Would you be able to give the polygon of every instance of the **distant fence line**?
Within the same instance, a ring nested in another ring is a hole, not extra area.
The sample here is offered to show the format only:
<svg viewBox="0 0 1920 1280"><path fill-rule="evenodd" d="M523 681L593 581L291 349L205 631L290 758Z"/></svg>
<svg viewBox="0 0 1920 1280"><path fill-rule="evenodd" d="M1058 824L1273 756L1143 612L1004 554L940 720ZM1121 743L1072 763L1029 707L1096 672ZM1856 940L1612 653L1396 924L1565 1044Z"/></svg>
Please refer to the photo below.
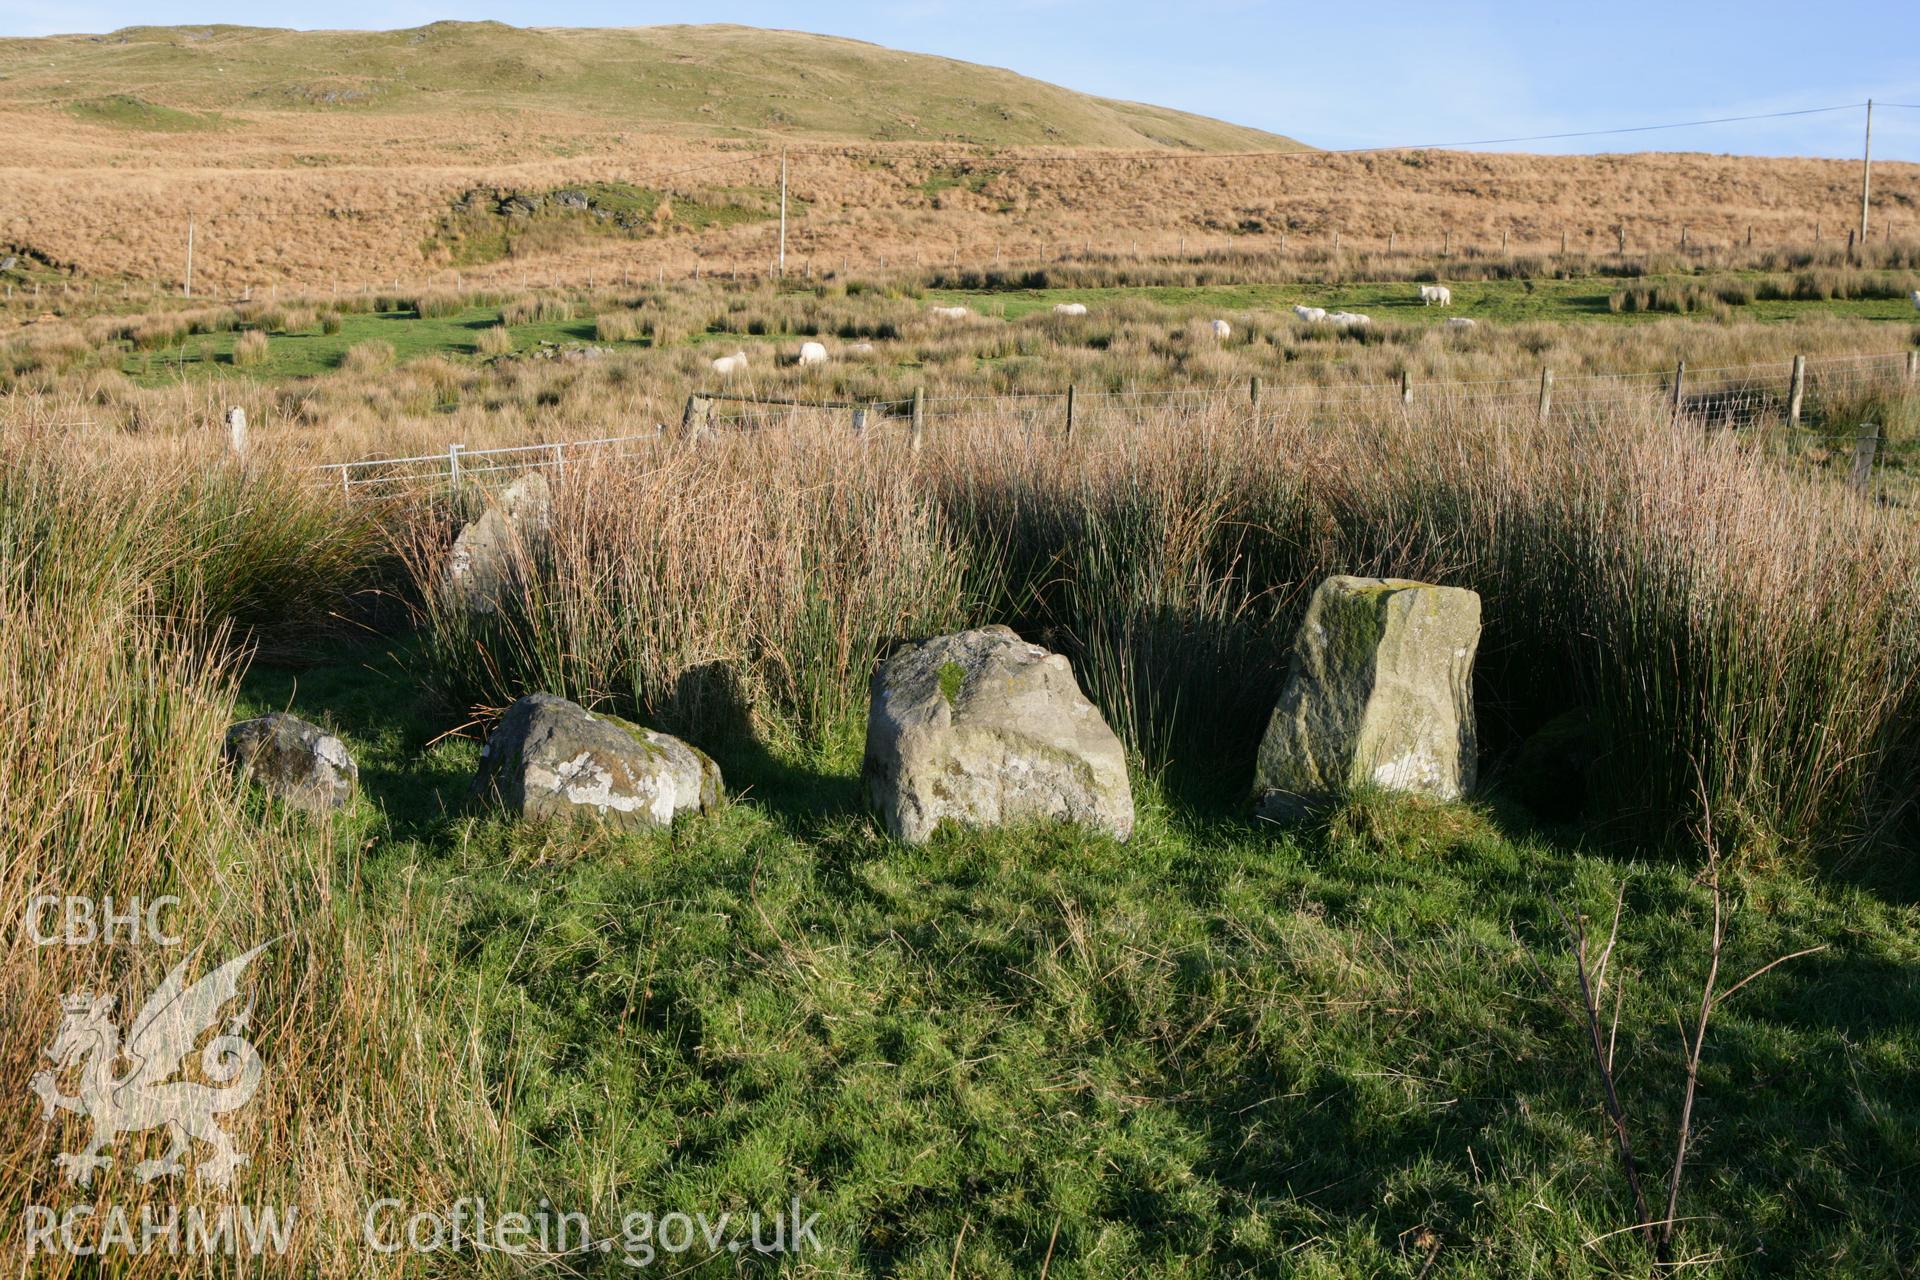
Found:
<svg viewBox="0 0 1920 1280"><path fill-rule="evenodd" d="M1070 434L1096 406L1137 414L1172 403L1240 402L1253 411L1274 407L1319 407L1347 411L1407 407L1426 399L1523 408L1530 404L1542 420L1578 409L1662 397L1676 421L1704 427L1747 428L1772 420L1790 434L1827 439L1831 433L1807 427L1804 420L1808 401L1875 385L1915 386L1920 380L1920 350L1695 368L1681 361L1671 370L1556 376L1549 368L1527 378L1418 382L1408 374L1389 384L1271 386L1258 375L1243 382L1172 388L1006 393L929 397L921 389L905 397L816 400L697 390L687 400L679 428L688 436L719 430L775 429L793 424L801 412L847 414L850 427L860 432L889 418L908 424L917 446L929 420L988 415L1029 427L1053 426ZM639 455L667 435L666 423L650 430L628 435L473 450L455 442L439 453L327 463L311 469L348 493L398 493L418 484L459 483L479 476L539 469L564 470L571 460ZM1866 447L1864 470L1870 473L1879 444L1877 424L1873 444Z"/></svg>

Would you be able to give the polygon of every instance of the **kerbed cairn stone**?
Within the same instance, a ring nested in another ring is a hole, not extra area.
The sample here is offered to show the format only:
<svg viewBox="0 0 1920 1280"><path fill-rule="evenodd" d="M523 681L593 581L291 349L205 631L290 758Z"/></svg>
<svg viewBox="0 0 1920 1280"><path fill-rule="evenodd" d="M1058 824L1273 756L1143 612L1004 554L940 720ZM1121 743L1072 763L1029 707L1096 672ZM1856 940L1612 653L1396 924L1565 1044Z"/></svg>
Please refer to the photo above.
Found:
<svg viewBox="0 0 1920 1280"><path fill-rule="evenodd" d="M1134 816L1124 750L1116 735L1080 690L1067 658L1025 641L1005 626L991 626L932 639L895 652L874 673L863 770L871 801L891 835L909 842L924 842L944 820L976 829L1037 820L1075 821L1125 840L1133 832Z"/></svg>
<svg viewBox="0 0 1920 1280"><path fill-rule="evenodd" d="M534 820L589 815L621 829L665 829L679 814L711 810L718 805L724 790L720 770L710 757L681 740L613 716L592 712L552 694L534 693L514 701L485 745L474 787L475 795L498 802L510 814Z"/></svg>
<svg viewBox="0 0 1920 1280"><path fill-rule="evenodd" d="M226 734L225 755L251 780L292 806L316 812L340 809L349 803L358 779L357 765L339 738L312 724L282 711L232 725Z"/></svg>

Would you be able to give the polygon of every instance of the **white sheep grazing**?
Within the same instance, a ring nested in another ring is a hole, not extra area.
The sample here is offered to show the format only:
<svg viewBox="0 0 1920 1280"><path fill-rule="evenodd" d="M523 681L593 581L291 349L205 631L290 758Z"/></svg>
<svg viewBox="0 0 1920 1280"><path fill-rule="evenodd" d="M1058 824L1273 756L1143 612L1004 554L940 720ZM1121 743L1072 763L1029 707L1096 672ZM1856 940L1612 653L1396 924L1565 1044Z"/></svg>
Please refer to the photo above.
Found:
<svg viewBox="0 0 1920 1280"><path fill-rule="evenodd" d="M1055 315L1076 317L1088 315L1088 308L1082 303L1056 303L1052 310Z"/></svg>
<svg viewBox="0 0 1920 1280"><path fill-rule="evenodd" d="M1477 323L1474 319L1466 317L1451 317L1445 321L1445 327L1452 329L1458 329L1462 330L1475 327Z"/></svg>
<svg viewBox="0 0 1920 1280"><path fill-rule="evenodd" d="M1910 298L1916 310L1920 310L1920 290L1916 290L1911 293Z"/></svg>
<svg viewBox="0 0 1920 1280"><path fill-rule="evenodd" d="M723 376L731 376L736 373L745 371L748 366L747 355L742 351L737 351L731 355L717 358L711 361L711 367L717 373Z"/></svg>
<svg viewBox="0 0 1920 1280"><path fill-rule="evenodd" d="M861 341L851 344L846 350L849 355L860 357L871 356L875 350L873 343Z"/></svg>
<svg viewBox="0 0 1920 1280"><path fill-rule="evenodd" d="M1450 289L1440 285L1421 285L1419 293L1423 306L1437 304L1443 306L1450 306L1452 301Z"/></svg>
<svg viewBox="0 0 1920 1280"><path fill-rule="evenodd" d="M1324 308L1296 305L1291 308L1298 318L1309 323L1319 323L1328 319L1328 314Z"/></svg>
<svg viewBox="0 0 1920 1280"><path fill-rule="evenodd" d="M1330 323L1346 329L1364 328L1371 325L1372 321L1370 317L1362 314L1337 311L1327 315L1326 320Z"/></svg>
<svg viewBox="0 0 1920 1280"><path fill-rule="evenodd" d="M937 318L947 320L963 320L971 316L972 312L966 306L941 306L937 305L930 308L930 313Z"/></svg>
<svg viewBox="0 0 1920 1280"><path fill-rule="evenodd" d="M1232 333L1232 325L1224 319L1214 319L1210 324L1211 335L1216 339L1224 341L1230 338Z"/></svg>
<svg viewBox="0 0 1920 1280"><path fill-rule="evenodd" d="M816 341L807 341L800 346L796 362L801 366L826 364L828 360L828 352L824 345Z"/></svg>

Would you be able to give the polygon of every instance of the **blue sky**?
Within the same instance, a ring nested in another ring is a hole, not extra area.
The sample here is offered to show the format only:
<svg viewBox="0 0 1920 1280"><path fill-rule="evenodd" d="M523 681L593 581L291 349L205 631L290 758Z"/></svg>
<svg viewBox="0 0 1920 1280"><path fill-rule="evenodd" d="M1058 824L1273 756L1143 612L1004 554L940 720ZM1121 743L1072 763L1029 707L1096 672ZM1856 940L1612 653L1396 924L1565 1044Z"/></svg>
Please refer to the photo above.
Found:
<svg viewBox="0 0 1920 1280"><path fill-rule="evenodd" d="M398 27L447 18L490 18L516 24L590 26L723 21L817 31L1006 67L1080 90L1174 106L1286 133L1325 147L1442 143L1821 107L1867 99L1920 104L1920 2L1905 0L1717 3L1627 0L1606 4L1444 2L1260 3L1250 0L903 0L892 3L673 2L622 4L599 0L334 0L322 7L290 0L0 0L0 34L27 35L189 21L281 26ZM1513 144L1502 149L1548 151L1676 149L1766 154L1858 155L1862 113L1848 112L1603 138ZM1920 161L1920 109L1876 112L1876 156Z"/></svg>

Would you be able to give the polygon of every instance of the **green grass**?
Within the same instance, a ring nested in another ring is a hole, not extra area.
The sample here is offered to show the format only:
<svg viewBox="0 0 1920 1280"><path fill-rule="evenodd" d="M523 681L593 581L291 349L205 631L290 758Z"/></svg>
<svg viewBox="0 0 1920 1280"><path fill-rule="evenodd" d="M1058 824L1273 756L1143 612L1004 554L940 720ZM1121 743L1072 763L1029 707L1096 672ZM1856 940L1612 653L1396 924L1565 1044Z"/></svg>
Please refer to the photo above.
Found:
<svg viewBox="0 0 1920 1280"><path fill-rule="evenodd" d="M1060 302L1083 302L1090 308L1136 298L1179 310L1284 312L1294 304L1359 311L1381 320L1437 324L1457 315L1497 324L1530 321L1595 321L1637 323L1661 318L1658 313L1615 313L1609 310L1609 295L1623 284L1617 277L1448 283L1454 299L1451 307L1422 306L1417 282L1328 284L1271 284L986 290L929 289L925 296L929 302L966 305L1011 319L1048 310ZM1733 308L1736 316L1762 320L1784 320L1812 314L1911 322L1913 306L1902 298L1812 301L1764 301ZM1668 277L1649 277L1632 283L1657 284Z"/></svg>
<svg viewBox="0 0 1920 1280"><path fill-rule="evenodd" d="M473 307L445 316L421 319L411 310L342 314L338 332L324 333L317 324L293 334L272 334L265 360L254 366L236 367L231 356L238 332L188 336L181 345L127 356L121 369L143 383L164 382L182 377L240 375L268 381L316 376L337 370L348 348L366 340L384 341L394 346L396 363L427 356L475 357L480 333L500 323L499 307ZM595 344L596 338L592 316L563 321L529 323L511 327L517 350L532 349L542 342Z"/></svg>
<svg viewBox="0 0 1920 1280"><path fill-rule="evenodd" d="M512 192L500 197L478 189L471 191L446 215L422 248L431 255L440 254L453 265L474 265L498 261L511 256L554 251L581 240L596 237L643 238L675 229L694 232L764 220L778 215L768 204L778 193L756 188L720 188L704 192L704 198L614 182L584 184L538 192ZM524 212L514 215L508 209L516 203Z"/></svg>
<svg viewBox="0 0 1920 1280"><path fill-rule="evenodd" d="M154 132L198 132L223 128L229 123L217 114L185 111L153 103L131 94L116 94L105 97L72 103L68 108L70 113L84 122L109 125Z"/></svg>
<svg viewBox="0 0 1920 1280"><path fill-rule="evenodd" d="M651 837L517 827L465 808L474 744L434 738L458 719L411 694L405 649L296 673L256 668L242 710L286 709L337 727L361 761L364 798L336 836L374 916L445 903L430 979L480 1056L508 1153L470 1191L502 1206L546 1197L616 1221L620 1211L771 1208L796 1195L821 1215L828 1273L901 1276L1334 1275L1646 1275L1619 1176L1580 1031L1540 982L1526 947L1562 988L1572 972L1547 900L1602 915L1620 878L1631 885L1617 963L1629 980L1619 1042L1623 1098L1657 1193L1682 1083L1674 1019L1695 1001L1705 959L1706 897L1679 866L1586 855L1495 810L1356 802L1320 825L1284 833L1247 824L1233 796L1178 802L1141 782L1139 834L1127 846L1062 828L945 836L918 850L884 840L860 807L857 743L797 757L747 741L709 743L737 798L721 813ZM1803 945L1831 948L1763 978L1723 1011L1709 1039L1680 1239L1682 1256L1719 1258L1703 1275L1899 1275L1920 1245L1920 1093L1914 1092L1920 934L1914 910L1848 888L1763 875L1741 882L1726 969L1735 974ZM587 1261L583 1275L626 1275L615 1258ZM692 1274L735 1275L724 1257Z"/></svg>

